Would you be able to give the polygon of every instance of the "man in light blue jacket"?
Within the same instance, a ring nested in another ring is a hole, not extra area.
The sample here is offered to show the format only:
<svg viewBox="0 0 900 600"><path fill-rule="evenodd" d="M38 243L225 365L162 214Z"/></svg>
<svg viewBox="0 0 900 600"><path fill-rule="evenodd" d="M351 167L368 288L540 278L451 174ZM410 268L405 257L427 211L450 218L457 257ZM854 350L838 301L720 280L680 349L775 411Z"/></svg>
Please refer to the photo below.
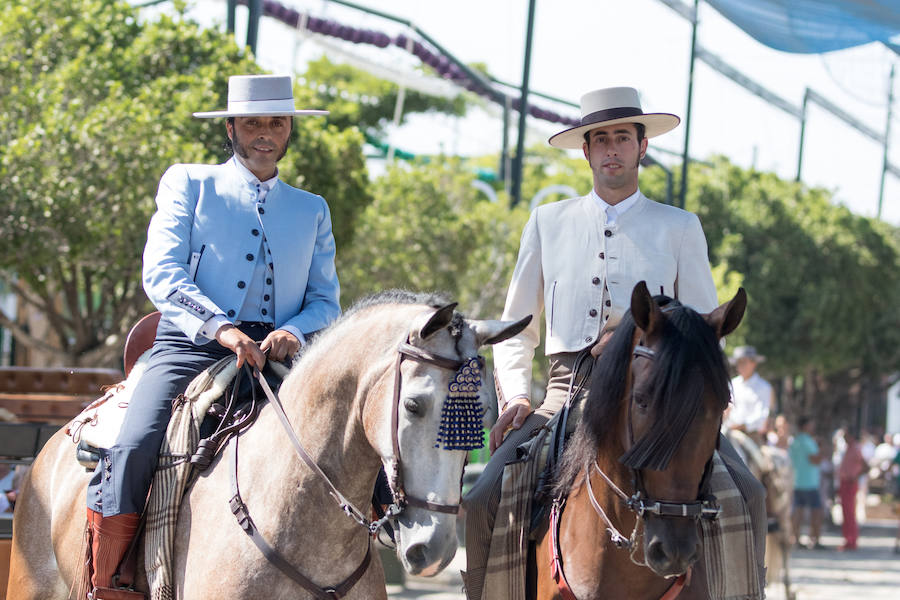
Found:
<svg viewBox="0 0 900 600"><path fill-rule="evenodd" d="M111 579L134 535L157 462L157 455L170 417L172 401L197 374L227 355L236 354L238 364L262 368L268 358L279 361L292 357L311 334L323 328L340 314L338 281L334 265L335 249L329 210L324 198L285 184L278 177L277 162L284 156L296 115L323 114L327 111L295 110L290 76L234 76L229 79L228 110L194 114L202 118L224 117L233 157L221 165L174 165L162 176L156 198L157 210L151 220L144 254L143 281L145 292L162 314L146 370L131 400L117 443L104 452L88 488L87 504L92 558L87 588L95 600L109 596L122 597L123 590L111 589Z"/></svg>

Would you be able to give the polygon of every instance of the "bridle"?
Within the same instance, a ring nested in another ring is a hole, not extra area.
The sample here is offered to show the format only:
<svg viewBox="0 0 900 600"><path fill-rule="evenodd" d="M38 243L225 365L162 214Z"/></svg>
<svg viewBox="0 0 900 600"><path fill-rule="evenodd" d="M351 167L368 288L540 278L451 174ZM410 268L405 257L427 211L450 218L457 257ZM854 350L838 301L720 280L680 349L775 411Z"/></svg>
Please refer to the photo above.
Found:
<svg viewBox="0 0 900 600"><path fill-rule="evenodd" d="M619 531L597 501L592 488L590 473L586 473L586 484L590 501L594 509L606 524L612 540L616 547L628 549L632 555L632 560L637 563L634 557L637 533L641 520L648 515L673 518L687 518L697 521L701 519L713 520L718 518L721 510L714 497L705 494L712 471L713 456L706 461L699 488L700 494L697 500L690 502L672 502L653 499L646 493L641 470L631 467L633 494L629 496L617 486L601 468L595 459L590 467L597 472L608 486L638 518L630 536L626 537ZM657 353L648 346L637 344L632 351L633 357L641 357L654 361ZM632 414L634 388L632 385L632 398L629 403L628 416L628 425L629 445L634 446Z"/></svg>
<svg viewBox="0 0 900 600"><path fill-rule="evenodd" d="M408 495L403 488L398 429L401 380L401 365L404 358L450 370L458 370L471 359L460 360L437 355L413 346L408 339L398 347L395 371L391 421L393 457L389 485L392 497L392 503L381 518L372 521L340 492L307 452L298 438L285 412L280 400L258 369L253 369L253 375L260 384L267 398L275 411L297 454L324 482L329 489L329 493L347 516L366 529L369 535L374 535L391 519L400 515L407 505L442 513L457 514L461 506L433 502ZM301 573L268 543L256 527L240 495L237 482L237 438L234 438L232 457L232 486L234 494L230 501L230 507L238 522L266 558L284 574L321 600L334 600L342 597L360 580L367 569L371 558L371 547L367 545L367 551L362 563L340 584L323 589Z"/></svg>
<svg viewBox="0 0 900 600"><path fill-rule="evenodd" d="M398 515L405 506L412 506L435 512L450 514L459 514L460 504L447 504L437 503L415 497L407 494L403 486L402 469L402 463L399 440L399 415L400 393L402 380L401 367L403 360L407 359L436 366L447 370L456 371L467 363L469 359L455 359L437 355L412 345L408 340L399 346L395 372L391 422L393 459L391 463L391 472L389 476L389 485L393 502L386 512L390 513L393 508ZM476 358L483 364L484 359L480 356Z"/></svg>
<svg viewBox="0 0 900 600"><path fill-rule="evenodd" d="M646 562L639 561L636 557L638 546L637 541L641 524L647 515L674 518L687 518L696 521L702 519L715 520L721 512L715 498L705 493L712 473L713 459L712 455L704 467L698 500L691 502L673 502L651 499L645 491L640 469L631 468L633 493L630 497L599 467L596 457L589 467L585 479L589 500L594 510L603 521L615 547L628 550L630 560L637 565L647 566ZM609 487L637 517L631 534L627 537L620 532L597 500L591 484L591 469L595 470ZM566 502L565 496L558 496L553 501L550 516L550 533L551 573L558 586L563 600L577 600L564 574L559 537L562 512ZM691 568L687 572L679 576L659 600L674 600L691 580ZM655 361L656 351L638 342L632 350L632 357L641 357ZM628 412L628 431L630 448L634 446L632 419L632 406L634 402L634 387L632 384Z"/></svg>
<svg viewBox="0 0 900 600"><path fill-rule="evenodd" d="M392 447L393 451L392 472L389 477L389 485L392 497L392 503L385 512L385 516L375 521L370 521L365 514L340 492L304 449L289 422L280 401L262 376L255 372L254 374L260 382L267 397L275 409L299 456L328 486L330 495L335 499L343 511L356 522L368 529L370 534L375 534L390 519L400 514L406 506L413 506L436 512L451 514L458 514L460 504L441 504L418 498L407 494L403 486L399 441L399 408L402 377L401 366L404 359L408 359L455 371L468 361L437 355L412 345L408 339L398 347L398 354L394 369L395 373L391 420Z"/></svg>

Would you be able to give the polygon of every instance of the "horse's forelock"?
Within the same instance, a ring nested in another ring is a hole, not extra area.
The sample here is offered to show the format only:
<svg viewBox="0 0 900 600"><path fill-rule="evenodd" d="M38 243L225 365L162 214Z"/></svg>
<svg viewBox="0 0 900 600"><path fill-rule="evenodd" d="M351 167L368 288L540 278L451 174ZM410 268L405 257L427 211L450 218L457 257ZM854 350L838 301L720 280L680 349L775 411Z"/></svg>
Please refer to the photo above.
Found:
<svg viewBox="0 0 900 600"><path fill-rule="evenodd" d="M724 356L712 329L699 314L674 299L658 296L653 299L665 310L666 322L661 342L656 351L652 403L656 419L649 429L621 459L628 467L664 469L681 442L688 427L702 407L705 385L711 385L713 394L722 402L718 408L724 410L729 398L729 378ZM593 369L590 392L578 430L565 454L556 483L555 493L567 494L575 482L579 472L595 458L601 438L617 428L620 403L625 396L633 339L636 326L629 310ZM677 398L678 402L666 402L667 398Z"/></svg>
<svg viewBox="0 0 900 600"><path fill-rule="evenodd" d="M682 441L693 420L702 410L706 390L721 401L716 410L724 410L729 397L728 384L728 373L723 354L713 330L698 313L677 303L666 311L665 328L656 355L650 388L654 391L651 401L651 412L656 417L648 430L620 459L625 465L637 469L665 469Z"/></svg>

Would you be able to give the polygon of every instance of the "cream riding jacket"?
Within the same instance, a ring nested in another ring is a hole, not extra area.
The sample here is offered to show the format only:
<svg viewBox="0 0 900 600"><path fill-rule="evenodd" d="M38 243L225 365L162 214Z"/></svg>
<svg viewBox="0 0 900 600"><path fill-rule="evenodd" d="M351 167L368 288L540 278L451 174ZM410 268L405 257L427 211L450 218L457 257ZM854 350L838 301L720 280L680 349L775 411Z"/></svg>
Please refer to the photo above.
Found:
<svg viewBox="0 0 900 600"><path fill-rule="evenodd" d="M533 211L523 231L517 262L509 288L502 319L513 320L532 314L534 318L526 329L516 336L494 346L495 377L502 398L510 399L520 395L531 397L532 359L540 338L540 312L546 311L545 355L577 351L594 343L605 328L615 327L629 307L632 290L643 279L652 294L664 293L701 312L709 312L718 305L707 253L707 243L698 218L692 213L650 200L638 192L637 202L610 226L601 205L590 195L540 206Z"/></svg>

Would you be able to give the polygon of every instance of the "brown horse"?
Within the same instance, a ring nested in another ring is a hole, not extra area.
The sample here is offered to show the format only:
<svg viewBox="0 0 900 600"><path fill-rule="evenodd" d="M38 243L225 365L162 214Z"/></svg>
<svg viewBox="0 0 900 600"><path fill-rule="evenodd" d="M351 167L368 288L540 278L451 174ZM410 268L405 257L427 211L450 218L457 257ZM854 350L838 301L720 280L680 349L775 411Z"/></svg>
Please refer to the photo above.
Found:
<svg viewBox="0 0 900 600"><path fill-rule="evenodd" d="M738 326L747 303L742 288L731 301L704 316L662 295L652 299L643 281L632 291L631 308L594 366L589 397L574 437L563 457L550 524L541 533L535 549L535 575L531 582L537 598L648 600L674 596L685 581L674 579L687 572L700 554L699 519L715 515L715 508L701 497L718 439L723 413L729 399L728 370L719 340ZM680 598L706 598L705 584L696 578L683 589Z"/></svg>
<svg viewBox="0 0 900 600"><path fill-rule="evenodd" d="M456 551L456 513L466 452L437 445L445 401L460 364L474 358L480 345L495 343L522 330L528 319L515 323L467 320L454 311L455 303L438 308L431 302L407 292L390 292L360 303L312 341L281 386L280 395L287 418L305 450L338 491L356 507L368 508L380 466L393 475L394 499L403 510L395 520L398 556L409 573L433 576L449 563ZM271 403L264 406L255 424L239 436L240 457L237 473L241 494L257 530L294 569L323 590L315 595L288 577L265 558L232 515L231 461L219 455L186 493L180 509L174 549L174 596L183 600L252 598L285 599L336 597L328 593L362 567L362 575L342 597L348 599L387 598L379 555L370 549L370 530L348 517L330 494L330 487L316 471L296 455ZM10 600L69 598L81 569L86 485L90 476L76 461L71 441L60 431L43 448L24 484L15 515L9 591ZM138 589L146 589L146 576L138 574Z"/></svg>

